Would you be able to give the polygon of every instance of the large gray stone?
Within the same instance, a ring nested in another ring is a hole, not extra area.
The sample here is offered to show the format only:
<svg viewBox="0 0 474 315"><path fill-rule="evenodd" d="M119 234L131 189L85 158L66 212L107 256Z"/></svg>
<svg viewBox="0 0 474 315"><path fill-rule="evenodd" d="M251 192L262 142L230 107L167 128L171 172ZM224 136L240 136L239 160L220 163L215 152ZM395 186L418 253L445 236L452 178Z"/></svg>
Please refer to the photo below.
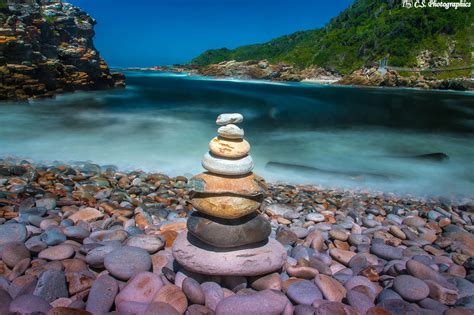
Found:
<svg viewBox="0 0 474 315"><path fill-rule="evenodd" d="M118 283L115 279L108 275L102 275L95 280L91 288L88 298L86 306L87 311L93 314L103 314L109 312L114 303L114 301L119 289Z"/></svg>
<svg viewBox="0 0 474 315"><path fill-rule="evenodd" d="M26 240L27 236L27 232L26 227L22 224L13 223L10 223L6 224L0 225L0 245L6 244L6 243L18 241L19 242L23 242Z"/></svg>
<svg viewBox="0 0 474 315"><path fill-rule="evenodd" d="M0 315L8 314L9 313L10 303L12 302L12 298L11 297L7 291L0 287Z"/></svg>
<svg viewBox="0 0 474 315"><path fill-rule="evenodd" d="M39 296L28 294L22 295L17 297L11 302L10 307L10 313L17 314L46 314L51 308L50 304L43 298Z"/></svg>
<svg viewBox="0 0 474 315"><path fill-rule="evenodd" d="M399 275L394 279L393 287L397 293L405 299L405 300L413 302L422 300L429 296L430 290L428 286L424 281L409 275Z"/></svg>
<svg viewBox="0 0 474 315"><path fill-rule="evenodd" d="M115 277L122 280L127 280L141 272L148 271L151 269L152 263L151 258L147 251L141 248L129 246L124 246L109 253L105 256L104 263L105 268Z"/></svg>
<svg viewBox="0 0 474 315"><path fill-rule="evenodd" d="M283 293L271 290L266 290L255 293L242 295L238 294L225 298L218 303L215 313L217 315L238 315L242 314L251 315L258 315L262 314L269 315L277 315L282 313L289 302Z"/></svg>
<svg viewBox="0 0 474 315"><path fill-rule="evenodd" d="M271 238L266 243L253 246L246 246L229 249L219 248L205 244L186 232L182 232L178 236L173 245L173 255L180 265L189 270L200 274L215 275L252 276L258 275L267 274L280 269L284 265L287 256L284 247L279 243Z"/></svg>
<svg viewBox="0 0 474 315"><path fill-rule="evenodd" d="M33 294L41 297L50 303L55 300L62 297L68 297L68 292L65 275L63 271L55 270L47 270L41 274Z"/></svg>

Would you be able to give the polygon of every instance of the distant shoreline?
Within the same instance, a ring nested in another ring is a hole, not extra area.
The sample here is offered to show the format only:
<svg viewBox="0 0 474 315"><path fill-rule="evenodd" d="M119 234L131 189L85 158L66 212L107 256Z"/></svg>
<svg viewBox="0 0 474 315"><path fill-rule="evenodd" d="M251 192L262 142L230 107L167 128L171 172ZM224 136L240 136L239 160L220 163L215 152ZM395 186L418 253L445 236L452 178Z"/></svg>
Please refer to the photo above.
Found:
<svg viewBox="0 0 474 315"><path fill-rule="evenodd" d="M290 83L297 84L299 83L311 85L322 85L338 87L372 88L402 89L419 91L423 91L456 92L462 92L470 94L474 92L474 89L468 90L432 88L415 87L407 86L391 86L371 85L349 84L343 84L339 82L341 80L329 79L304 79L300 81L293 81L273 80L254 78L243 76L242 77L236 76L223 76L225 75L215 76L202 74L195 70L187 71L181 70L176 70L175 68L171 67L163 69L157 69L154 67L114 67L113 70L118 71L128 71L149 72L153 72L167 74L172 74L193 77L199 77L219 81L252 81L258 81L263 83L267 82L270 84L286 84ZM456 79L464 79L470 81L474 87L474 79L458 78Z"/></svg>

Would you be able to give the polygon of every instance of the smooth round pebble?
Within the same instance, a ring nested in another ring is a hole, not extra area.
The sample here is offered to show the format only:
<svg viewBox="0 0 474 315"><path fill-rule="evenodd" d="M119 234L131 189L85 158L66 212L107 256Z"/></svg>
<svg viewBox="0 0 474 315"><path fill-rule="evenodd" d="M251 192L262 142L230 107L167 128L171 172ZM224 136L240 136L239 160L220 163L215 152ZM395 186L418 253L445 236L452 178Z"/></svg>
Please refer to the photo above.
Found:
<svg viewBox="0 0 474 315"><path fill-rule="evenodd" d="M129 246L123 246L123 247L116 249L105 256L104 263L105 268L115 277L121 280L127 280L141 272L150 270L152 265L151 258L148 252L141 248Z"/></svg>
<svg viewBox="0 0 474 315"><path fill-rule="evenodd" d="M239 315L243 314L250 315L273 314L281 314L289 302L285 295L279 292L271 290L265 290L260 292L245 294L245 295L237 294L223 299L217 306L215 312L216 315Z"/></svg>
<svg viewBox="0 0 474 315"><path fill-rule="evenodd" d="M126 244L127 245L141 248L145 250L149 253L151 254L155 253L164 247L164 244L162 240L156 236L142 234L140 235L136 235L131 237L127 239Z"/></svg>
<svg viewBox="0 0 474 315"><path fill-rule="evenodd" d="M10 242L4 244L1 253L1 259L8 267L12 268L16 266L20 261L26 258L30 258L30 252L22 242Z"/></svg>
<svg viewBox="0 0 474 315"><path fill-rule="evenodd" d="M188 277L183 281L182 285L182 289L184 293L188 299L191 303L196 304L204 305L205 301L205 297L204 292L200 285L197 281L190 277Z"/></svg>
<svg viewBox="0 0 474 315"><path fill-rule="evenodd" d="M430 290L428 286L424 281L409 275L400 275L395 278L393 285L394 290L403 298L408 301L413 301L411 302L419 301L429 296Z"/></svg>
<svg viewBox="0 0 474 315"><path fill-rule="evenodd" d="M62 245L58 245L51 247L47 248L41 251L38 255L38 257L43 259L50 260L54 261L67 259L72 257L75 253L74 247L70 245L66 244L60 244Z"/></svg>
<svg viewBox="0 0 474 315"><path fill-rule="evenodd" d="M312 282L308 280L305 280L292 284L288 287L287 294L288 296L294 303L299 304L312 305L313 302L318 299L322 299L323 297L321 292L316 285Z"/></svg>
<svg viewBox="0 0 474 315"><path fill-rule="evenodd" d="M180 314L183 314L187 308L188 304L186 296L180 288L174 285L169 284L162 287L158 292L153 299L153 302L163 302L168 304L175 308Z"/></svg>
<svg viewBox="0 0 474 315"><path fill-rule="evenodd" d="M23 314L42 313L46 314L52 307L47 301L40 297L35 295L30 294L26 294L17 297L11 302L10 307L10 312L13 313Z"/></svg>
<svg viewBox="0 0 474 315"><path fill-rule="evenodd" d="M103 314L109 312L113 305L114 301L119 289L118 283L115 279L108 275L102 275L97 278L94 282L90 290L87 301L86 307L86 311L87 311L93 314Z"/></svg>
<svg viewBox="0 0 474 315"><path fill-rule="evenodd" d="M27 231L25 225L21 224L13 223L7 223L9 224L4 224L0 225L0 245L3 245L10 242L24 242L27 238Z"/></svg>

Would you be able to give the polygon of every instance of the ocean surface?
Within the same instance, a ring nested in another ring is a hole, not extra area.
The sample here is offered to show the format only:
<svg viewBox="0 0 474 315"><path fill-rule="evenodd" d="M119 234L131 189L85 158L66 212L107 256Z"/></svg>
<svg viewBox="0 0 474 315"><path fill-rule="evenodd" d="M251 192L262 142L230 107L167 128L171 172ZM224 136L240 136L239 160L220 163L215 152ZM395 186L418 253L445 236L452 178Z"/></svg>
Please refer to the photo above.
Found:
<svg viewBox="0 0 474 315"><path fill-rule="evenodd" d="M61 161L66 162L91 161L104 165L115 165L124 170L140 169L176 175L191 175L202 171L200 160L207 149L208 143L217 133L216 116L225 112L239 112L245 115L244 123L245 137L251 144L257 172L270 181L321 185L329 187L372 189L399 193L448 195L457 194L473 196L474 192L474 93L372 88L335 87L311 84L223 80L150 72L126 72L128 87L123 90L92 92L82 92L60 96L55 99L36 101L29 104L0 103L0 157L14 156L45 162ZM450 157L442 161L416 158L416 155L443 153Z"/></svg>

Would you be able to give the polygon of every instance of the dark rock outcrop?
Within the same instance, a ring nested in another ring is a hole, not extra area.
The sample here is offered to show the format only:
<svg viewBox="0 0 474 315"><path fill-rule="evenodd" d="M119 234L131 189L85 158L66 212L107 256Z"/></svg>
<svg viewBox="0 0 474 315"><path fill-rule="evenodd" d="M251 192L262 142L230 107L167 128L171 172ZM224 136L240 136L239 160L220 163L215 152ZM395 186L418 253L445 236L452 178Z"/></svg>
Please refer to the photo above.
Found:
<svg viewBox="0 0 474 315"><path fill-rule="evenodd" d="M32 98L50 97L59 93L77 90L91 90L104 89L124 86L124 76L119 73L111 73L108 66L94 46L93 41L95 20L82 10L68 3L63 3L58 0L1 0L0 5L0 100L24 100Z"/></svg>

